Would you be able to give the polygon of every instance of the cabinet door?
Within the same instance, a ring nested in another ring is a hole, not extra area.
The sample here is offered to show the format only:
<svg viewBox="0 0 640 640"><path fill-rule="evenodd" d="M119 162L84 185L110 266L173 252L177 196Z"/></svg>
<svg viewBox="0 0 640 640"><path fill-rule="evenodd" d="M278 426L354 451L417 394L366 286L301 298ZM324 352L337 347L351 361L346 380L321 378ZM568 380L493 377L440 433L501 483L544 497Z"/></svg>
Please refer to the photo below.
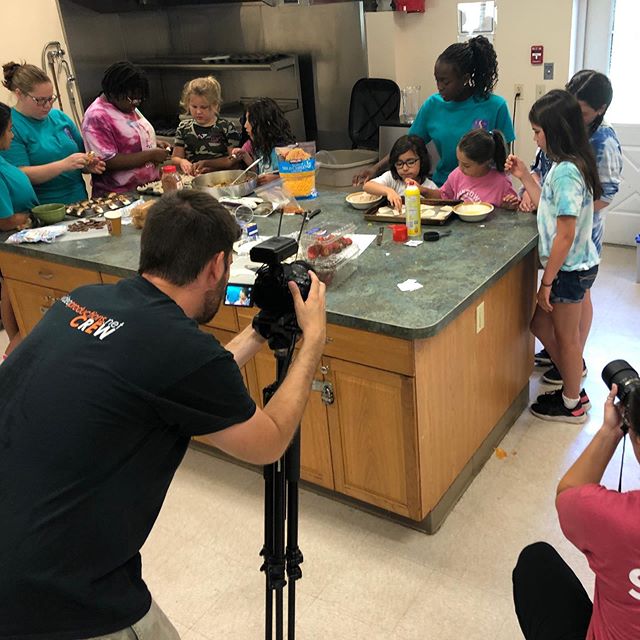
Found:
<svg viewBox="0 0 640 640"><path fill-rule="evenodd" d="M329 435L325 405L322 401L320 391L311 391L301 424L301 479L334 490L334 483ZM254 359L257 387L254 394L254 399L262 407L262 389L276 380L276 362L273 353L265 347ZM323 378L320 367L316 373L315 379L322 382Z"/></svg>
<svg viewBox="0 0 640 640"><path fill-rule="evenodd" d="M326 378L332 383L335 399L334 403L327 406L336 491L399 514L416 519L420 518L414 387L413 378L327 357L325 361L329 368Z"/></svg>
<svg viewBox="0 0 640 640"><path fill-rule="evenodd" d="M58 290L6 279L5 281L11 300L12 305L21 334L23 337L31 331L54 303L58 299L66 293Z"/></svg>

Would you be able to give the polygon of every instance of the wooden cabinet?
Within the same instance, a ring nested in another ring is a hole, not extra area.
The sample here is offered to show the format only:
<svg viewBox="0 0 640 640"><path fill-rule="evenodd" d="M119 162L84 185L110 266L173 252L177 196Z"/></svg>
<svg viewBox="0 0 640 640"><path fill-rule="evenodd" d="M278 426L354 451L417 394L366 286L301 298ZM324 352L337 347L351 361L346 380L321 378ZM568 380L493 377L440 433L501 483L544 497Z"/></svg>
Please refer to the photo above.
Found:
<svg viewBox="0 0 640 640"><path fill-rule="evenodd" d="M5 282L20 331L24 335L31 331L54 303L58 299L63 296L65 292L58 290L22 282L5 279Z"/></svg>

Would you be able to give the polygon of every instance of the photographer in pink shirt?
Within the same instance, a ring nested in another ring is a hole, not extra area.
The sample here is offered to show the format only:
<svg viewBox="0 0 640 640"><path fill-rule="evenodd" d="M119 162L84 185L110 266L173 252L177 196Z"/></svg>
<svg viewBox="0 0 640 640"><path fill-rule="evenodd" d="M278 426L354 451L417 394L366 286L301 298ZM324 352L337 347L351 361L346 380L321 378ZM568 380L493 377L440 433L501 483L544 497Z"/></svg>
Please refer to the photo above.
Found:
<svg viewBox="0 0 640 640"><path fill-rule="evenodd" d="M603 424L590 443L559 483L557 490L556 506L563 533L585 556L596 577L593 604L577 577L552 546L541 541L522 550L513 573L513 589L516 612L525 638L529 640L637 640L640 636L640 490L621 492L610 490L600 484L604 472L623 436L623 419L618 405L614 404L618 386L613 384L605 404ZM625 398L624 420L636 459L640 462L640 392L636 391Z"/></svg>

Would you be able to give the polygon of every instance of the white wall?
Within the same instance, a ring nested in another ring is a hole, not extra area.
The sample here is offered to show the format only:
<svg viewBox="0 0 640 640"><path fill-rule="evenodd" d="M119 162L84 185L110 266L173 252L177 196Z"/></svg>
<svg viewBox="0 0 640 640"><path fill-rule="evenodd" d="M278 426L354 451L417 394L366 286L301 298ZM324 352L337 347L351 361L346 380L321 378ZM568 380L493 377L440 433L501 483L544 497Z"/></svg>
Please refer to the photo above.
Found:
<svg viewBox="0 0 640 640"><path fill-rule="evenodd" d="M516 152L526 159L532 159L535 149L527 117L528 111L535 98L536 85L544 85L545 89L562 88L568 79L573 0L538 0L534 2L519 0L498 0L498 21L494 45L497 53L499 66L499 81L495 92L504 97L512 111L514 83L524 84L524 99L518 102L516 122ZM436 90L433 69L436 58L446 47L457 40L457 0L427 0L425 14L406 14L390 12L366 13L367 46L370 77L392 77L400 86L421 84L423 100ZM530 61L530 45L544 45L544 61L555 63L554 81L544 81L542 66L531 66Z"/></svg>
<svg viewBox="0 0 640 640"><path fill-rule="evenodd" d="M25 61L40 67L42 50L48 41L58 41L62 43L62 47L67 50L63 35L63 31L58 11L56 0L21 0L17 2L3 2L2 11L2 19L3 29L0 41L0 65L12 61L20 62ZM12 95L4 87L0 86L0 100L12 106L15 102ZM65 112L69 112L69 101L64 87L60 87Z"/></svg>

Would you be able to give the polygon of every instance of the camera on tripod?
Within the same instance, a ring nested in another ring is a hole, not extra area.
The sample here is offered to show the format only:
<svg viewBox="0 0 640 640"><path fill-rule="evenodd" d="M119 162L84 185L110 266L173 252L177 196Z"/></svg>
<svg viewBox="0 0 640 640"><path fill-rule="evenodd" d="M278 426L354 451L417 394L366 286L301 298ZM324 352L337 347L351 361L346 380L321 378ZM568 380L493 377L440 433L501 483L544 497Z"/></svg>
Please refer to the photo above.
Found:
<svg viewBox="0 0 640 640"><path fill-rule="evenodd" d="M297 253L299 244L291 238L278 236L269 239L253 247L250 251L250 257L253 262L263 263L257 272L253 286L231 283L226 287L225 304L244 306L257 306L261 311L253 318L253 326L259 334L269 341L269 345L272 350L288 347L294 337L300 333L295 314L293 298L288 287L288 282L293 281L298 287L304 301L310 292L311 281L308 272L311 268L306 262L298 260L288 263L283 261Z"/></svg>
<svg viewBox="0 0 640 640"><path fill-rule="evenodd" d="M628 428L633 424L633 430L640 433L640 377L637 372L629 363L624 360L614 360L605 366L602 372L602 379L610 390L614 383L618 388L617 393L620 403L620 407L623 420L623 425Z"/></svg>

